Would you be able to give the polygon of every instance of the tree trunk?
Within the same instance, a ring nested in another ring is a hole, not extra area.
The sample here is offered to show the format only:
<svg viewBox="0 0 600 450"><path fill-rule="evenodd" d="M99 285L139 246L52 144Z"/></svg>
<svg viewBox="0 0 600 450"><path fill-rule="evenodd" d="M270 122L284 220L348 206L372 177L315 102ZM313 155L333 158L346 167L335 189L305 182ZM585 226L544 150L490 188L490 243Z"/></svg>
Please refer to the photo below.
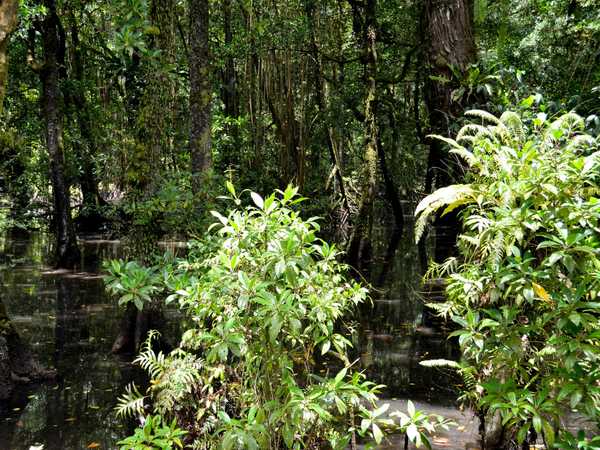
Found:
<svg viewBox="0 0 600 450"><path fill-rule="evenodd" d="M65 46L64 31L58 17L54 0L44 0L44 5L47 9L47 13L42 23L42 31L44 55L44 62L40 72L40 76L42 84L42 109L46 124L46 140L50 163L50 176L52 185L54 205L54 223L56 235L55 266L62 268L73 268L79 261L80 255L72 223L69 187L65 179L64 158L62 137L63 115L61 101L60 79L64 71Z"/></svg>
<svg viewBox="0 0 600 450"><path fill-rule="evenodd" d="M190 148L192 179L192 186L195 193L200 190L203 175L211 166L212 161L211 152L211 91L209 60L209 43L208 39L209 27L209 13L208 0L188 0L190 28L190 57L189 61L190 91L190 113L191 117Z"/></svg>
<svg viewBox="0 0 600 450"><path fill-rule="evenodd" d="M224 42L228 52L226 57L223 75L223 85L222 94L224 106L224 112L227 117L233 117L237 118L239 115L239 105L237 91L237 75L235 69L234 59L231 54L232 50L231 47L233 40L233 36L231 26L231 0L222 0L223 16L223 21Z"/></svg>
<svg viewBox="0 0 600 450"><path fill-rule="evenodd" d="M472 4L471 0L427 0L425 4L426 56L430 74L426 83L425 101L429 112L431 132L445 135L449 134L449 123L462 113L463 105L452 100L452 92L458 85L451 67L463 74L476 59L476 51L473 33ZM447 185L451 180L453 164L436 139L430 143L432 156L428 171L431 187L435 185L439 187Z"/></svg>
<svg viewBox="0 0 600 450"><path fill-rule="evenodd" d="M224 68L221 73L222 77L221 88L221 97L224 107L224 114L227 119L237 119L240 114L240 105L238 93L238 83L232 46L233 40L232 23L231 0L222 0L223 26L224 41L226 53ZM232 138L228 142L224 143L221 153L221 162L225 168L239 167L241 162L240 153L241 146L239 124L235 122L226 121L224 125L224 133Z"/></svg>
<svg viewBox="0 0 600 450"><path fill-rule="evenodd" d="M378 135L376 115L377 99L376 81L377 69L377 56L376 41L377 37L376 6L376 0L368 0L360 4L364 9L364 23L362 23L362 32L363 50L365 65L365 74L366 90L364 120L365 138L363 162L363 170L361 176L361 196L357 220L348 246L348 256L350 263L357 267L364 264L371 256L372 244L372 232L374 217L374 204L377 186L377 166L378 158L377 139ZM358 8L360 7L358 3L352 0L351 3L355 17L355 24L360 23Z"/></svg>
<svg viewBox="0 0 600 450"><path fill-rule="evenodd" d="M10 35L16 27L17 23L17 16L19 1L17 0L2 0L0 3L0 114L2 111L8 72L8 62L7 49Z"/></svg>
<svg viewBox="0 0 600 450"><path fill-rule="evenodd" d="M309 31L311 38L311 46L314 68L314 79L316 103L320 115L325 119L326 113L325 81L324 79L322 59L319 44L317 40L316 13L316 2L313 0L306 3L306 10L308 18ZM340 211L342 216L346 215L349 209L345 183L343 176L343 170L338 151L335 139L335 130L329 123L326 124L327 142L334 174L342 201L341 207L344 211ZM315 170L319 169L318 164L314 164ZM335 224L341 226L343 224Z"/></svg>
<svg viewBox="0 0 600 450"><path fill-rule="evenodd" d="M425 101L429 114L430 132L434 134L449 135L449 126L463 111L463 105L452 99L452 93L459 85L452 68L462 75L476 59L476 50L473 32L473 7L472 0L426 0L423 14L426 57L429 68L429 75L426 79L425 94ZM429 193L434 189L451 184L460 174L461 167L457 159L446 151L439 140L429 140L430 149L426 180L426 189ZM438 262L453 253L451 249L455 243L459 230L459 226L456 214L449 214L436 221L436 253L435 258Z"/></svg>
<svg viewBox="0 0 600 450"><path fill-rule="evenodd" d="M78 177L82 195L83 205L77 220L79 229L85 231L97 231L102 224L104 220L98 208L107 204L99 193L98 182L96 175L94 158L98 150L88 106L84 90L84 68L81 51L78 26L75 18L71 12L70 16L71 28L71 38L73 47L71 64L73 72L73 78L78 82L76 87L72 88L68 100L74 107L77 120L83 142L77 144L78 151L76 153L81 165L81 172Z"/></svg>
<svg viewBox="0 0 600 450"><path fill-rule="evenodd" d="M27 383L33 381L51 378L55 376L55 371L44 369L34 358L30 348L27 343L23 342L8 316L4 304L0 300L0 400L4 400L9 397L17 383Z"/></svg>

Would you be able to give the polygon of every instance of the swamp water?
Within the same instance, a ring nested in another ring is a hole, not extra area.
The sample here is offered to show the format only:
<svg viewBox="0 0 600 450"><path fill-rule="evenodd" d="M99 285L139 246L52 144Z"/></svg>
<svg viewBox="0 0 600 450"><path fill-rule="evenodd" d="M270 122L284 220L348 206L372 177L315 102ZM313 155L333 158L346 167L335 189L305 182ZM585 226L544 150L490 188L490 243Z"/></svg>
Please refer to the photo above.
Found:
<svg viewBox="0 0 600 450"><path fill-rule="evenodd" d="M132 355L116 356L110 353L119 326L121 311L105 292L99 270L102 260L118 257L119 242L82 240L82 268L80 272L54 272L43 264L47 256L48 240L42 236L34 235L28 239L0 241L0 298L23 339L28 342L42 364L57 368L56 381L19 387L10 401L0 404L0 450L70 450L91 448L116 449L116 443L131 431L113 412L117 398L129 382L143 379L142 372L131 364ZM440 358L456 358L456 351L447 341L443 332L428 318L418 293L421 270L417 250L409 239L399 239L391 245L382 237L382 248L374 252L385 256L374 261L370 276L375 287L373 307L365 307L361 313L360 334L356 351L370 378L388 386L383 396L396 408L405 409L407 397L416 400L417 407L452 418L460 424L459 429L434 437L434 448L464 448L467 441L475 441L476 426L470 414L460 412L454 406L457 379L446 371L419 366L419 360ZM176 327L178 322L177 311L167 315L167 322ZM399 441L386 448L402 448Z"/></svg>

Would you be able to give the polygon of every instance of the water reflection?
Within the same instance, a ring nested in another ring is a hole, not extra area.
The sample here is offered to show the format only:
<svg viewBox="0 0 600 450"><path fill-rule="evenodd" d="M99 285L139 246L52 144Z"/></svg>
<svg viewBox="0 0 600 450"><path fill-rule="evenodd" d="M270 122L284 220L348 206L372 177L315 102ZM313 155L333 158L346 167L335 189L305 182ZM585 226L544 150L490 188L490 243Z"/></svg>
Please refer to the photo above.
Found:
<svg viewBox="0 0 600 450"><path fill-rule="evenodd" d="M459 380L451 371L423 367L418 362L428 359L457 359L458 353L456 347L448 341L444 330L424 305L431 298L425 294L421 285L422 271L418 246L414 242L410 233L399 234L384 227L376 229L374 254L382 256L373 260L372 272L374 304L361 310L361 335L357 346L361 361L369 376L378 382L387 385L384 395L389 398L397 397L418 399L439 404L452 404L456 397L456 386ZM406 218L408 231L412 229L410 218Z"/></svg>
<svg viewBox="0 0 600 450"><path fill-rule="evenodd" d="M122 422L116 419L112 410L117 396L125 385L139 375L126 359L120 359L109 352L118 327L119 310L105 295L101 279L90 274L97 270L101 258L115 256L115 247L111 245L83 245L82 266L86 272L67 275L54 273L42 264L46 257L47 241L43 236L35 235L26 240L4 240L1 248L6 257L0 275L2 286L0 297L21 336L28 341L42 364L56 368L59 375L55 383L19 387L10 400L0 407L0 448L15 450L25 449L44 443L44 449L80 449L97 442L102 448L115 448L115 442L125 434Z"/></svg>

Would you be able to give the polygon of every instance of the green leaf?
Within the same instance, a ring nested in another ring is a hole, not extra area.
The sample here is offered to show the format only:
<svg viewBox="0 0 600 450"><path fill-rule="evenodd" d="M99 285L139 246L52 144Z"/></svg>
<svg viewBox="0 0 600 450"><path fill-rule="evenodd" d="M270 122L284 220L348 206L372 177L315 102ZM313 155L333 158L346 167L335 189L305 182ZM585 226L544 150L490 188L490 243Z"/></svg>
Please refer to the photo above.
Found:
<svg viewBox="0 0 600 450"><path fill-rule="evenodd" d="M406 430L406 434L410 441L414 443L416 443L419 437L419 433L418 429L416 425L411 423L407 428Z"/></svg>
<svg viewBox="0 0 600 450"><path fill-rule="evenodd" d="M538 434L541 433L542 429L542 420L540 416L536 415L534 415L532 421L534 429Z"/></svg>
<svg viewBox="0 0 600 450"><path fill-rule="evenodd" d="M264 205L264 202L262 197L258 194L254 192L251 192L250 194L252 199L255 204L259 209L263 209Z"/></svg>
<svg viewBox="0 0 600 450"><path fill-rule="evenodd" d="M143 310L143 306L144 306L143 302L139 297L135 297L133 301L137 309L141 311Z"/></svg>
<svg viewBox="0 0 600 450"><path fill-rule="evenodd" d="M381 444L384 435L383 434L383 433L377 424L373 423L372 426L372 431L374 439L377 444Z"/></svg>
<svg viewBox="0 0 600 450"><path fill-rule="evenodd" d="M226 187L229 193L234 197L236 197L235 187L234 186L230 181L226 181Z"/></svg>
<svg viewBox="0 0 600 450"><path fill-rule="evenodd" d="M282 325L282 320L277 316L273 316L271 319L270 323L269 332L269 337L271 341L271 342L275 342L280 332Z"/></svg>

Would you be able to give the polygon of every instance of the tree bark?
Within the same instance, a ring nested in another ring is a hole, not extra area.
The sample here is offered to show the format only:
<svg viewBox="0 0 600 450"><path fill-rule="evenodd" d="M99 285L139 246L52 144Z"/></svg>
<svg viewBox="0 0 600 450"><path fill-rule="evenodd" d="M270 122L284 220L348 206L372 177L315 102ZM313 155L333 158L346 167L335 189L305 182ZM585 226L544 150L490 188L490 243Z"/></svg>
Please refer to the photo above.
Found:
<svg viewBox="0 0 600 450"><path fill-rule="evenodd" d="M202 181L202 176L212 165L211 146L211 94L209 50L209 9L208 0L188 0L190 28L190 55L189 66L190 88L190 113L191 117L190 148L192 179L192 187L195 192L199 192Z"/></svg>
<svg viewBox="0 0 600 450"><path fill-rule="evenodd" d="M446 135L450 134L449 123L463 112L463 105L452 99L452 93L458 86L458 81L453 73L452 68L462 75L476 59L476 50L473 32L472 0L427 0L425 4L424 18L426 57L430 75L426 80L425 100L428 111L431 132ZM431 188L448 185L452 180L454 164L437 140L430 140L431 157L428 172L428 183Z"/></svg>
<svg viewBox="0 0 600 450"><path fill-rule="evenodd" d="M80 255L72 222L69 187L65 178L64 158L62 137L63 115L61 100L60 79L64 76L65 46L64 32L56 10L55 0L44 0L43 4L47 9L47 13L42 23L42 32L44 55L44 62L39 73L42 84L42 109L46 124L46 140L50 163L50 175L52 186L54 205L54 223L56 234L55 266L62 268L73 268L79 261Z"/></svg>
<svg viewBox="0 0 600 450"><path fill-rule="evenodd" d="M425 101L429 114L430 133L448 135L450 130L449 124L462 113L464 105L452 100L452 92L457 88L459 83L454 72L463 74L476 59L476 49L473 32L473 0L426 0L422 17L424 34L425 54L430 76L426 78L425 93ZM440 141L434 139L429 141L430 148L426 179L426 191L430 193L433 189L449 185L460 176L461 167L459 161L445 150ZM456 213L439 218L436 223L436 251L435 260L441 261L451 254L459 231L458 219Z"/></svg>
<svg viewBox="0 0 600 450"><path fill-rule="evenodd" d="M223 83L222 94L224 105L224 112L227 117L233 117L237 118L239 115L239 104L237 92L237 75L236 73L234 59L231 53L232 51L231 46L233 41L233 37L231 23L231 0L222 0L223 16L223 22L224 42L228 52L226 57L225 66L223 73Z"/></svg>
<svg viewBox="0 0 600 450"><path fill-rule="evenodd" d="M10 34L13 32L17 25L17 16L19 1L17 0L2 0L0 3L0 114L2 111L8 73L8 59L7 50Z"/></svg>

